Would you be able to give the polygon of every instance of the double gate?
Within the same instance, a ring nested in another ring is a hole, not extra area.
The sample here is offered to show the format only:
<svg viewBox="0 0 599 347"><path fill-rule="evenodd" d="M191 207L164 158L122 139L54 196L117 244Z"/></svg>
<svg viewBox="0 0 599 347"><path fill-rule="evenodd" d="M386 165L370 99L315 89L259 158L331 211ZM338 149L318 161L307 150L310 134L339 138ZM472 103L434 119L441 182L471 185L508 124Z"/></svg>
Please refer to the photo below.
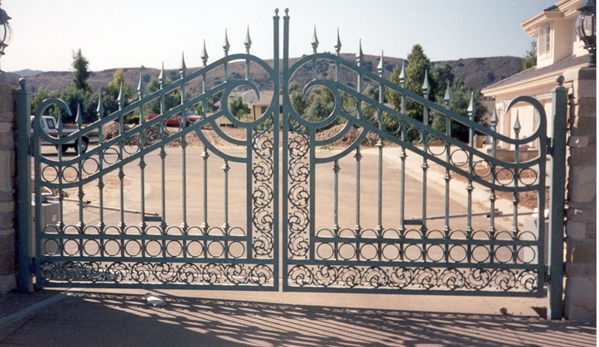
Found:
<svg viewBox="0 0 599 347"><path fill-rule="evenodd" d="M492 116L490 129L475 122L472 102L468 118L429 100L426 85L423 97L405 89L405 78L398 85L385 79L384 57L374 73L362 66L361 48L355 63L342 58L340 39L334 53L317 53L318 41L314 34L312 55L289 59L289 15L284 18L283 58L279 57L279 14L274 15L274 59L268 62L250 54L251 39L246 37L246 53L229 55L228 39L223 46L224 57L208 65L205 50L203 67L189 74L183 62L178 79L167 85L164 68L160 76L160 89L145 96L141 74L137 100L128 103L120 96L118 111L106 116L99 105L98 120L84 127L78 114L75 132L67 134L59 118L57 137L46 135L41 128L41 119L50 105L70 114L68 106L58 98L44 101L36 111L30 139L20 137L33 158L33 194L21 194L21 207L34 205L32 218L21 212L21 225L33 224L31 230L20 230L21 261L32 260L30 268L37 286L195 288L237 290L273 290L296 291L541 296L551 274L550 299L552 312L561 312L561 263L563 219L563 196L552 197L551 264L545 264L546 236L543 212L533 218L522 211L520 198L532 195L542 211L546 202L547 150L556 151L565 138L547 138L545 110L533 97L519 97L510 104L527 103L535 108L540 121L532 136L518 137L519 123L515 124L515 139L496 132L497 118ZM305 101L326 90L333 106L325 117L310 117L308 112L298 113L298 99ZM17 95L21 134L28 133L29 98L24 85ZM231 100L250 99L251 115L238 116L231 111ZM19 161L20 188L29 186L29 160ZM384 103L385 90L394 90L402 100L400 110ZM468 143L461 142L450 135L455 124L469 128ZM97 130L101 141L81 154L82 139ZM539 149L533 159L519 160L518 149L527 144ZM497 157L498 143L515 148L514 161ZM407 116L409 101L422 111L423 122ZM475 133L491 139L488 150L474 146ZM74 151L57 151L41 142L60 146L74 142ZM154 118L146 117L151 103L159 103L161 112ZM498 211L499 200L507 198L511 203L509 211ZM379 90L374 99L363 92L367 83ZM31 283L31 275L21 270L21 287ZM340 70L356 79L350 83L339 81ZM431 120L445 122L445 132L434 129ZM174 95L181 101L169 109L166 101ZM124 120L140 115L137 125L129 126ZM313 78L302 82L300 70L308 71ZM198 114L188 123L178 114ZM563 108L566 101L554 99L554 106ZM256 82L252 76L268 76ZM237 72L240 63L246 73ZM523 222L527 216L533 228Z"/></svg>

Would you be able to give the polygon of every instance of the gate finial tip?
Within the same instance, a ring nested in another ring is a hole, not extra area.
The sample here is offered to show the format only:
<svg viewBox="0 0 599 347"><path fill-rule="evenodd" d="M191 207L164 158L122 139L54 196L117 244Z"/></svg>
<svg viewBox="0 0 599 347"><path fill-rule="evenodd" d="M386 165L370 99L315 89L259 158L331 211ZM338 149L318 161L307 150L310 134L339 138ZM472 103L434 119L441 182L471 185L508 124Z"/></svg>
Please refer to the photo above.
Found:
<svg viewBox="0 0 599 347"><path fill-rule="evenodd" d="M25 78L20 78L18 84L19 82L19 84L21 87L21 89L25 89L26 85L26 81L27 82Z"/></svg>
<svg viewBox="0 0 599 347"><path fill-rule="evenodd" d="M560 76L557 76L556 80L559 86L563 86L562 85L565 79L563 75L558 75Z"/></svg>

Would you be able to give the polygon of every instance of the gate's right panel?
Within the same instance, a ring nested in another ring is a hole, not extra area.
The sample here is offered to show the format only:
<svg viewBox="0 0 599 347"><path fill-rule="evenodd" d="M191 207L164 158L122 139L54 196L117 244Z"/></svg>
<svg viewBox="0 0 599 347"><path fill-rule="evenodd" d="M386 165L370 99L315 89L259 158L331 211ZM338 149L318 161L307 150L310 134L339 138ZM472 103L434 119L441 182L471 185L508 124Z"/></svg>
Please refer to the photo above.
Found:
<svg viewBox="0 0 599 347"><path fill-rule="evenodd" d="M544 110L531 97L515 100L538 112L534 133L520 134L519 116L513 115L515 136L507 137L495 132L497 121L495 114L487 126L474 122L474 111L461 115L428 100L426 85L424 96L409 92L401 80L399 85L384 79L385 65L381 56L376 74L363 68L364 56L359 52L356 62L344 59L339 52L341 44L336 45L337 54L317 53L318 39L313 40L314 53L291 63L288 56L288 17L285 17L285 46L283 64L282 171L283 288L288 291L311 291L464 294L539 296L543 294L545 267L544 217L533 214L534 207L544 211L545 197L546 126ZM391 89L400 101L399 108L385 102L385 93ZM297 72L305 69L312 72L312 80L302 80ZM465 133L465 141L455 138L456 129ZM487 144L480 146L475 139L487 138Z"/></svg>

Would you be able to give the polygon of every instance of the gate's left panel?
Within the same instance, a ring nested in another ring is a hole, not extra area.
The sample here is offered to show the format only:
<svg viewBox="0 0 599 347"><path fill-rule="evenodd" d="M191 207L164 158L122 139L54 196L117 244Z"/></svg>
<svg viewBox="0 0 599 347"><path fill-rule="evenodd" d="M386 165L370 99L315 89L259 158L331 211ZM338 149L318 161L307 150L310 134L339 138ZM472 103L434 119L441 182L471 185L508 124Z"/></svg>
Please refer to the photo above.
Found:
<svg viewBox="0 0 599 347"><path fill-rule="evenodd" d="M188 75L182 67L180 79L148 95L141 95L127 105L121 100L120 110L106 116L100 109L98 119L87 125L82 124L81 115L66 117L74 120L73 124L65 124L47 115L61 108L64 119L69 107L58 99L45 101L32 119L34 167L35 229L31 252L35 257L36 286L180 288L267 290L278 290L277 227L275 221L278 205L276 168L278 164L278 116L278 97L261 106L253 116L232 114L228 102L248 92L265 96L264 89L277 88L278 79L272 78L269 86L259 86L242 76L228 76L227 65L237 60L248 69L261 70L275 78L278 69L249 54L240 54L223 58ZM148 109L154 104L159 106L160 112L153 116ZM181 100L170 106L167 100L175 94ZM130 126L126 121L140 114L140 120ZM193 90L194 80L199 80L200 90ZM54 122L55 129L49 132L47 122Z"/></svg>

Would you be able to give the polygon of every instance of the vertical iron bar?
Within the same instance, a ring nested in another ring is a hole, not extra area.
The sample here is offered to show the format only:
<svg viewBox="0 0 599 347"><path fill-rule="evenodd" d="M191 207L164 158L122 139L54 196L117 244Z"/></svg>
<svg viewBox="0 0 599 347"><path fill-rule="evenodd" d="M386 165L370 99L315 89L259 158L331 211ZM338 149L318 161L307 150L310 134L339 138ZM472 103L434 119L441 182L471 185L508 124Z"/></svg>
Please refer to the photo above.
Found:
<svg viewBox="0 0 599 347"><path fill-rule="evenodd" d="M208 162L209 154L206 146L204 144L204 149L201 155L203 159L203 213L204 221L201 226L205 235L206 233L207 235L209 226L208 221L208 171L207 173L208 167Z"/></svg>
<svg viewBox="0 0 599 347"><path fill-rule="evenodd" d="M120 166L119 169L120 196L120 218L119 227L122 234L125 234L125 220L124 209L125 211L124 202L124 181L125 175L123 166ZM119 102L119 110L122 110L123 106L124 99L123 92L123 85L121 82L120 88L120 92L118 100ZM119 116L119 135L122 136L124 132L124 126L123 121L124 115ZM123 151L124 142L120 140L119 145L119 153L122 160L124 149ZM123 243L121 248L122 256L125 256L125 248Z"/></svg>
<svg viewBox="0 0 599 347"><path fill-rule="evenodd" d="M471 240L471 234L473 230L472 225L472 195L474 187L472 178L474 173L473 153L474 149L474 130L470 125L469 130L469 141L468 162L468 174L469 172L467 187L468 196L467 207L467 223L466 230L468 235L468 239ZM474 120L476 109L475 107L473 93L471 93L471 97L469 106L467 110L468 116L470 121L474 123ZM469 253L470 255L470 248Z"/></svg>
<svg viewBox="0 0 599 347"><path fill-rule="evenodd" d="M98 180L99 198L99 219L98 228L100 229L100 233L103 234L105 226L104 219L104 198L103 191L104 185L103 180L103 176L99 176ZM101 121L104 115L104 111L101 94L100 92L98 107L97 106L98 120ZM100 151L99 154L98 172L102 172L103 168L104 160L104 151ZM103 145L103 128L101 125L99 128L99 146ZM102 252L104 252L104 248L102 244Z"/></svg>
<svg viewBox="0 0 599 347"><path fill-rule="evenodd" d="M79 216L79 220L77 224L78 231L82 234L85 226L83 208L84 208L83 201L84 193L82 184L79 184L78 189L79 208L78 209ZM81 111L80 104L78 104L77 109L76 124L77 122L77 130L81 132L82 126L82 116ZM81 182L83 179L83 160L78 160L78 182ZM77 141L78 151L79 155L83 155L80 153L81 145L81 137L79 137ZM80 255L83 256L83 246L80 249Z"/></svg>
<svg viewBox="0 0 599 347"><path fill-rule="evenodd" d="M358 235L361 229L360 220L360 209L361 193L360 195L361 187L361 183L360 179L361 175L361 160L362 156L360 150L360 144L356 148L356 152L355 156L356 162L356 208L355 206L356 214L356 223L354 229L356 231L356 235ZM362 130L365 131L367 130Z"/></svg>
<svg viewBox="0 0 599 347"><path fill-rule="evenodd" d="M183 136L181 140L182 156L182 215L183 219L182 222L181 227L183 230L183 234L187 234L188 223L187 222L187 174L186 150L188 144L186 140L186 136Z"/></svg>
<svg viewBox="0 0 599 347"><path fill-rule="evenodd" d="M489 232L491 241L495 241L495 234L496 230L495 225L495 204L496 198L495 189L491 188L489 197L490 203L490 213L489 217L490 221ZM491 173L491 182L493 187L497 184L496 169L495 165L489 162ZM491 119L491 131L496 132L497 121L497 117L496 110L494 110ZM491 142L492 140L492 150L491 155L493 159L496 159L497 140L495 136L493 136ZM494 264L495 256L495 244L491 242L490 249L490 262Z"/></svg>
<svg viewBox="0 0 599 347"><path fill-rule="evenodd" d="M273 135L275 144L273 150L274 159L273 189L274 198L273 211L275 221L273 232L274 252L273 256L274 284L274 289L278 291L279 285L280 268L279 247L280 214L279 207L280 198L279 193L279 172L280 168L279 163L279 148L280 144L279 139L281 115L281 107L279 98L275 96L274 101L275 109L273 113L274 131ZM279 47L280 43L279 32L279 17L278 12L274 17L273 29L274 33L274 39L273 66L275 73L274 90L280 91L280 72Z"/></svg>
<svg viewBox="0 0 599 347"><path fill-rule="evenodd" d="M468 161L468 177L466 189L467 191L467 205L466 230L468 243L467 248L467 260L469 264L472 260L472 245L470 241L472 238L472 230L473 232L472 223L472 195L474 187L473 186L473 179L472 181L474 167L473 160L474 143L473 141L474 131L472 127L473 126L469 126L469 140L468 144L469 146L467 163ZM469 120L473 122L474 121L475 109L474 101L472 92L471 95L469 106L467 110Z"/></svg>
<svg viewBox="0 0 599 347"><path fill-rule="evenodd" d="M314 144L316 140L316 129L312 127L308 128L309 136L308 144L309 148L309 188L310 196L308 197L309 201L309 216L311 216L309 223L309 259L315 259L315 230L316 220L315 216L316 210L316 165L315 163L316 159L315 148Z"/></svg>
<svg viewBox="0 0 599 347"><path fill-rule="evenodd" d="M336 160L335 159L333 168L334 174L334 196L333 217L334 217L333 228L334 235L335 237L339 236L338 233L339 229L338 220L338 206L339 184L339 175L340 167L338 163L338 160Z"/></svg>
<svg viewBox="0 0 599 347"><path fill-rule="evenodd" d="M405 149L405 146L401 146L400 153L401 166L400 167L401 172L400 181L400 200L399 223L399 228L400 236L402 239L405 234L405 224L404 226L405 215L405 165L407 157ZM402 60L402 69L399 76L399 81L402 89L405 89L406 85L405 72L405 62L406 61ZM405 122L401 122L401 139L404 143L408 140L406 135L407 129ZM405 115L406 113L406 99L404 94L402 92L401 97L401 113ZM402 258L403 256L403 243L400 247L400 252Z"/></svg>
<svg viewBox="0 0 599 347"><path fill-rule="evenodd" d="M450 184L451 178L450 171L448 167L446 167L444 179L445 179L445 221L444 230L445 238L449 240L449 233L450 229L449 224L450 200ZM450 110L451 95L450 82L451 81L447 81L447 85L444 100L446 109ZM451 117L447 114L445 117L445 132L448 138L451 138ZM448 164L452 163L451 162L451 143L447 142L445 145L446 154L445 159ZM449 261L448 245L446 245L446 261Z"/></svg>
<svg viewBox="0 0 599 347"><path fill-rule="evenodd" d="M383 189L382 185L383 179L383 143L382 138L379 134L377 143L378 153L378 172L377 193L378 197L377 206L377 228L378 237L382 237L383 228L382 223L383 197ZM378 127L380 132L382 133L384 129L384 116L383 112L380 108L378 111ZM379 77L383 79L384 73L384 56L385 55L381 54L381 58L378 67ZM384 104L384 86L381 84L379 84L379 104Z"/></svg>
<svg viewBox="0 0 599 347"><path fill-rule="evenodd" d="M356 62L358 67L362 67L363 54L361 44L361 40L360 38L359 50L358 54L356 56ZM362 92L362 75L358 70L357 79L357 92L361 94ZM356 105L357 117L359 119L361 119L362 112L361 105L361 100L357 99Z"/></svg>
<svg viewBox="0 0 599 347"><path fill-rule="evenodd" d="M552 152L551 169L550 202L550 214L549 229L550 233L549 246L549 271L550 281L548 293L548 312L547 317L553 320L561 319L563 315L562 297L563 293L563 270L564 211L565 191L566 183L565 179L566 173L566 144L567 122L567 107L568 89L563 86L564 77L560 75L557 79L558 85L552 90L553 120Z"/></svg>
<svg viewBox="0 0 599 347"><path fill-rule="evenodd" d="M422 224L421 229L424 238L427 230L427 184L427 175L428 165L427 158L423 155L422 170ZM428 72L426 69L425 73L424 82L422 87L423 91L424 98L428 100L430 91L430 87L428 79ZM425 102L423 105L423 122L424 126L429 126L429 113L428 106ZM423 130L422 136L423 148L423 152L426 153L428 152L428 132ZM426 247L427 246L423 245L423 259L426 252Z"/></svg>
<svg viewBox="0 0 599 347"><path fill-rule="evenodd" d="M62 186L64 177L65 169L63 162L63 148L62 144L57 154L58 157L59 169L57 170L59 187L58 200L59 207L57 227L58 227L60 233L64 232L63 206L64 200L64 194ZM59 114L57 119L58 133L58 138L61 139L63 138L63 127L62 114ZM61 249L61 255L64 255L63 250L65 249Z"/></svg>
<svg viewBox="0 0 599 347"><path fill-rule="evenodd" d="M282 187L283 195L285 200L282 204L282 214L275 214L282 219L282 227L283 239L281 248L283 251L282 261L283 267L282 273L283 289L287 288L288 284L288 259L290 254L288 248L289 239L288 234L288 220L287 220L289 204L289 198L287 197L288 189L288 169L289 171L288 162L289 150L288 141L290 108L288 83L289 57L289 22L288 9L285 9L284 23L282 71L283 76L282 81L284 81L281 87L283 96L283 111L282 120L283 124L282 139L283 150L282 167L283 171L282 176ZM275 38L274 63L277 72L279 71L278 60L279 51L278 44L279 44L278 9L276 9L274 18L275 28L274 34ZM275 85L278 85L279 77L275 81ZM275 259L275 264L278 265L279 261ZM275 187L278 185L275 180ZM278 204L274 204L276 209ZM275 250L279 248L275 246ZM277 172L278 168L274 170Z"/></svg>
<svg viewBox="0 0 599 347"><path fill-rule="evenodd" d="M16 93L16 124L17 134L16 143L17 147L16 154L16 172L18 172L17 179L17 235L19 244L18 253L18 260L19 268L17 276L18 288L19 292L24 293L33 293L33 288L30 258L36 255L30 253L30 246L33 240L30 240L31 222L31 166L29 148L30 134L31 96L26 87L26 80L22 78L19 80L20 88ZM41 198L38 193L34 195L39 198L36 201L36 211L40 209ZM36 167L40 166L36 157L34 156ZM34 234L34 239L37 232L37 228ZM39 216L35 219L39 222Z"/></svg>
<svg viewBox="0 0 599 347"><path fill-rule="evenodd" d="M228 199L229 179L229 173L230 167L227 160L225 158L225 161L222 167L222 169L224 173L224 207L223 205L224 211L224 221L222 226L224 230L225 235L227 235L229 230L228 214L229 212L228 208L229 203Z"/></svg>

